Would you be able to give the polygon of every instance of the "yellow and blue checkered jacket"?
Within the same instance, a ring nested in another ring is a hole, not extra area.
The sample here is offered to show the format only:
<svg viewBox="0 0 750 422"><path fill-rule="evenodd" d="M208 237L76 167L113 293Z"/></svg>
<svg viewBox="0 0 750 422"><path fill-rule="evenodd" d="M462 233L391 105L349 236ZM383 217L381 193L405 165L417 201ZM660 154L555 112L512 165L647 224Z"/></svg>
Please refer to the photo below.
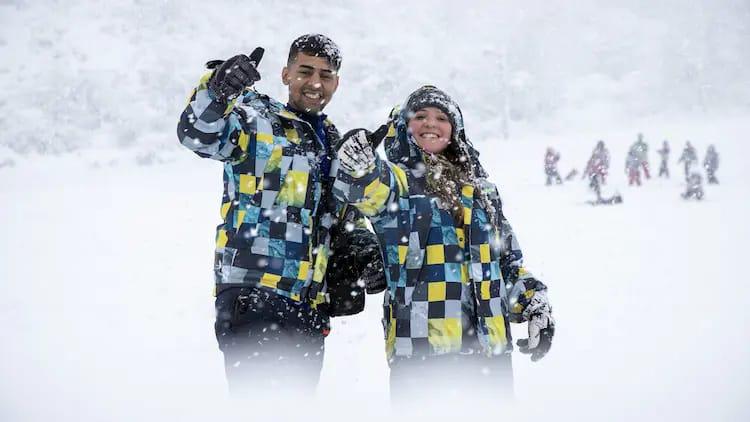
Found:
<svg viewBox="0 0 750 422"><path fill-rule="evenodd" d="M388 357L436 355L461 352L468 331L476 336L475 341L487 356L511 351L509 322L519 322L521 313L533 292L547 288L522 268L522 254L510 225L503 215L501 203L495 186L483 178L477 180L478 186L465 185L462 190L463 222L458 225L450 214L438 208L437 203L425 190L424 163L421 150L416 147L406 130L406 117L396 108L392 114L385 146L389 161L377 158L374 169L366 174L351 175L340 169L334 187L334 194L343 201L354 204L363 214L369 217L379 238L388 284L384 300L384 325ZM491 197L496 213L488 213L478 195L480 188ZM497 219L497 224L490 224L491 214ZM473 326L467 331L467 319Z"/></svg>
<svg viewBox="0 0 750 422"><path fill-rule="evenodd" d="M177 132L180 143L202 157L224 162L224 190L221 208L222 223L217 227L216 244L216 281L218 290L230 286L251 285L260 286L297 301L308 301L315 306L326 301L325 273L330 251L330 231L340 207L330 194L330 182L320 174L320 160L323 155L332 153L318 139L312 127L275 100L249 90L228 105L214 101L207 85L210 73L202 78L200 84L193 92L179 122ZM329 121L325 121L326 131L331 142L339 138L338 131Z"/></svg>

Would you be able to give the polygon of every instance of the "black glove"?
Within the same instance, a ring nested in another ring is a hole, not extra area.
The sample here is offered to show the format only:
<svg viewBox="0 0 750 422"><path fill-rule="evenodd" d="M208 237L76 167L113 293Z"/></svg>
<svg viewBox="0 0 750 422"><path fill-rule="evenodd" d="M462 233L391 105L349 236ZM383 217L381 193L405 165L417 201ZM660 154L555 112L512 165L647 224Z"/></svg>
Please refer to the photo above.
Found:
<svg viewBox="0 0 750 422"><path fill-rule="evenodd" d="M364 248L358 255L360 259L360 267L363 268L359 278L364 282L366 294L374 294L379 293L385 290L387 286L383 261L378 244L374 243Z"/></svg>
<svg viewBox="0 0 750 422"><path fill-rule="evenodd" d="M210 61L205 65L210 69L216 68L208 83L208 88L214 93L217 100L224 103L232 100L242 93L245 88L251 86L261 78L257 68L264 54L264 48L258 47L248 56L243 54L237 55L225 61L216 60Z"/></svg>
<svg viewBox="0 0 750 422"><path fill-rule="evenodd" d="M367 229L354 227L353 223L360 214L354 207L349 207L343 222L332 232L333 236L331 247L332 256L329 261L326 276L330 301L330 316L352 315L360 312L364 309L365 301L365 292L370 294L384 291L386 284L383 263L376 235Z"/></svg>

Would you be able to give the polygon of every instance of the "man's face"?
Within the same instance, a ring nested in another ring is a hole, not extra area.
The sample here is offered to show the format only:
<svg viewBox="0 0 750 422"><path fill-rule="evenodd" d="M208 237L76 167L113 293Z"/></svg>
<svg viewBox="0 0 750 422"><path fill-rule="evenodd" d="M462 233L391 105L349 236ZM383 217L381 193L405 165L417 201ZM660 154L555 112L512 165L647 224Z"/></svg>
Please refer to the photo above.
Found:
<svg viewBox="0 0 750 422"><path fill-rule="evenodd" d="M293 108L310 113L318 113L329 103L338 86L339 78L336 70L330 65L325 57L318 57L299 53L293 62L282 70L282 82L289 87L289 103Z"/></svg>

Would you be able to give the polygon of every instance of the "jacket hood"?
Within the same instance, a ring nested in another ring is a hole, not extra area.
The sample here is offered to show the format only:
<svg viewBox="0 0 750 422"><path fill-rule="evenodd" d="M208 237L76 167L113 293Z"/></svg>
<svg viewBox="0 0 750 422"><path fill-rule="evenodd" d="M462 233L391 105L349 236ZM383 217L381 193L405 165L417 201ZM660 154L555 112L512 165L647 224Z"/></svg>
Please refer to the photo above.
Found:
<svg viewBox="0 0 750 422"><path fill-rule="evenodd" d="M445 151L450 151L456 156L470 161L471 166L474 177L486 177L486 173L479 162L479 154L465 135L463 116L458 104L442 91L435 87L429 85L420 88L411 94L403 104L395 107L391 112L388 123L389 129L384 142L384 146L388 160L409 170L416 177L422 177L425 172L425 153L417 144L413 137L408 131L408 122L415 112L426 107L433 106L442 110L448 115L453 127L451 143Z"/></svg>

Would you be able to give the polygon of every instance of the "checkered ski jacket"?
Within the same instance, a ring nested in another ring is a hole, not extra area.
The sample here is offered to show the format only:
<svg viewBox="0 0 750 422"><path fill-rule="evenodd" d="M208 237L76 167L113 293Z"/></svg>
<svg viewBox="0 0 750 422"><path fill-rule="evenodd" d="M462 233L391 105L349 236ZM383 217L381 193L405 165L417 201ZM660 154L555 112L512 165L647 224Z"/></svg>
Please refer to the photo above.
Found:
<svg viewBox="0 0 750 422"><path fill-rule="evenodd" d="M179 122L177 132L180 143L200 156L224 162L224 189L221 210L223 222L217 227L215 268L217 291L232 286L252 285L271 290L296 301L311 303L314 307L327 301L324 277L330 253L330 231L341 206L325 191L331 188L320 178L320 157L332 151L325 151L310 125L286 109L284 105L251 89L227 105L213 100L207 86L211 73L207 73L193 92ZM327 119L325 125L330 144L341 137L336 129Z"/></svg>
<svg viewBox="0 0 750 422"><path fill-rule="evenodd" d="M462 189L463 227L458 227L449 214L438 209L436 203L425 190L424 163L421 150L414 144L406 130L406 116L397 107L391 114L385 146L389 161L377 158L375 167L367 174L351 175L340 169L334 187L334 194L341 200L354 204L362 213L370 218L380 242L388 286L384 296L384 326L388 359L403 356L426 356L460 352L466 331L461 322L466 286L471 290L470 300L474 301L470 316L476 325L475 335L483 352L489 356L512 351L509 322L521 322L523 310L534 293L547 288L523 268L521 250L510 225L503 215L501 203L495 186L484 178L477 179L478 186L464 185ZM488 213L478 196L479 188L488 193L496 212ZM453 119L463 128L460 114ZM474 160L478 160L478 153L470 147ZM455 263L455 256L462 256L463 263ZM489 224L493 213L497 224ZM461 131L461 142L468 142Z"/></svg>

